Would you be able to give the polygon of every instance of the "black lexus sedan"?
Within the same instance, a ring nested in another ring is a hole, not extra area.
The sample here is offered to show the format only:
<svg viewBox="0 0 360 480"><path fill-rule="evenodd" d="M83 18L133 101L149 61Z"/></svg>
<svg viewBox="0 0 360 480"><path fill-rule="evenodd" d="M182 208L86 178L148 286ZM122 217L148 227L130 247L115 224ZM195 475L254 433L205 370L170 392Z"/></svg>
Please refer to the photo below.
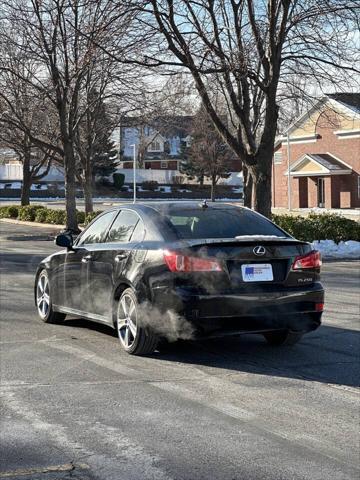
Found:
<svg viewBox="0 0 360 480"><path fill-rule="evenodd" d="M161 339L210 337L246 333L261 333L271 345L294 344L307 332L314 330L320 325L324 301L324 292L320 280L321 256L309 243L296 240L266 218L248 209L227 204L211 204L191 202L149 203L125 204L108 210L99 215L74 241L69 233L59 234L54 242L65 249L52 254L41 262L37 270L35 282L35 301L41 320L49 323L62 322L67 315L82 317L109 325L117 330L121 346L129 353L141 355L153 352Z"/></svg>

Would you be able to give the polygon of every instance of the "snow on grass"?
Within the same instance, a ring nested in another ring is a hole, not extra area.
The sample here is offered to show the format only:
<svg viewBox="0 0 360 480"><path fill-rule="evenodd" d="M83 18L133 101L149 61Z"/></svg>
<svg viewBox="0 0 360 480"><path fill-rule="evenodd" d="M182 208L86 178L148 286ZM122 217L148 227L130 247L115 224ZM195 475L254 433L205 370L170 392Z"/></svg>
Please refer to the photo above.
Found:
<svg viewBox="0 0 360 480"><path fill-rule="evenodd" d="M347 241L341 241L338 245L332 240L321 240L312 242L313 249L320 251L324 259L325 258L351 258L356 259L360 258L360 242L351 240Z"/></svg>

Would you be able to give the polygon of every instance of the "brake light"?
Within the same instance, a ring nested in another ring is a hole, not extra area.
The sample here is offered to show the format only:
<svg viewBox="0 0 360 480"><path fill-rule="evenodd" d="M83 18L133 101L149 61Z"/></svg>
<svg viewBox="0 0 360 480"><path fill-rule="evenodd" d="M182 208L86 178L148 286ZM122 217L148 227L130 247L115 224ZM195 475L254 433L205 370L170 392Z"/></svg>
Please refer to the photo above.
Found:
<svg viewBox="0 0 360 480"><path fill-rule="evenodd" d="M221 266L217 260L210 259L206 258L201 258L188 256L169 251L164 251L164 260L168 267L171 272L209 272L222 271Z"/></svg>
<svg viewBox="0 0 360 480"><path fill-rule="evenodd" d="M313 251L308 254L301 256L297 256L294 261L292 266L292 270L305 269L309 269L320 268L322 264L321 257L321 253L318 251Z"/></svg>
<svg viewBox="0 0 360 480"><path fill-rule="evenodd" d="M324 303L316 303L315 306L315 311L318 312L323 312L324 308Z"/></svg>

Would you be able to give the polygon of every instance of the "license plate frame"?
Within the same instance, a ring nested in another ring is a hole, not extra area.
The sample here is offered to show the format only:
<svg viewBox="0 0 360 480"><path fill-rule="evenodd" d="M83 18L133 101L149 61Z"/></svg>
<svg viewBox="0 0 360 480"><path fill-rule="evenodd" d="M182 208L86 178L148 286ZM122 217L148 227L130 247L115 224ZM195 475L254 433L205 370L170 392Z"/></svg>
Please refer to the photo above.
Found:
<svg viewBox="0 0 360 480"><path fill-rule="evenodd" d="M270 263L262 264L245 264L241 265L241 270L242 278L244 282L268 282L274 280L273 273L273 269Z"/></svg>

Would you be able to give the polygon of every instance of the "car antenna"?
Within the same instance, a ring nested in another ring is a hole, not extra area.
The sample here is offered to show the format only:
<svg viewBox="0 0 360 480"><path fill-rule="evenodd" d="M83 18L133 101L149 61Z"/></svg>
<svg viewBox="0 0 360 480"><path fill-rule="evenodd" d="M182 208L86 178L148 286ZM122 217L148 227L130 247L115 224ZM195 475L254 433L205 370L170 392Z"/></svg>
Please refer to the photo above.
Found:
<svg viewBox="0 0 360 480"><path fill-rule="evenodd" d="M208 205L206 200L204 200L201 205L201 206L203 209L208 208Z"/></svg>

